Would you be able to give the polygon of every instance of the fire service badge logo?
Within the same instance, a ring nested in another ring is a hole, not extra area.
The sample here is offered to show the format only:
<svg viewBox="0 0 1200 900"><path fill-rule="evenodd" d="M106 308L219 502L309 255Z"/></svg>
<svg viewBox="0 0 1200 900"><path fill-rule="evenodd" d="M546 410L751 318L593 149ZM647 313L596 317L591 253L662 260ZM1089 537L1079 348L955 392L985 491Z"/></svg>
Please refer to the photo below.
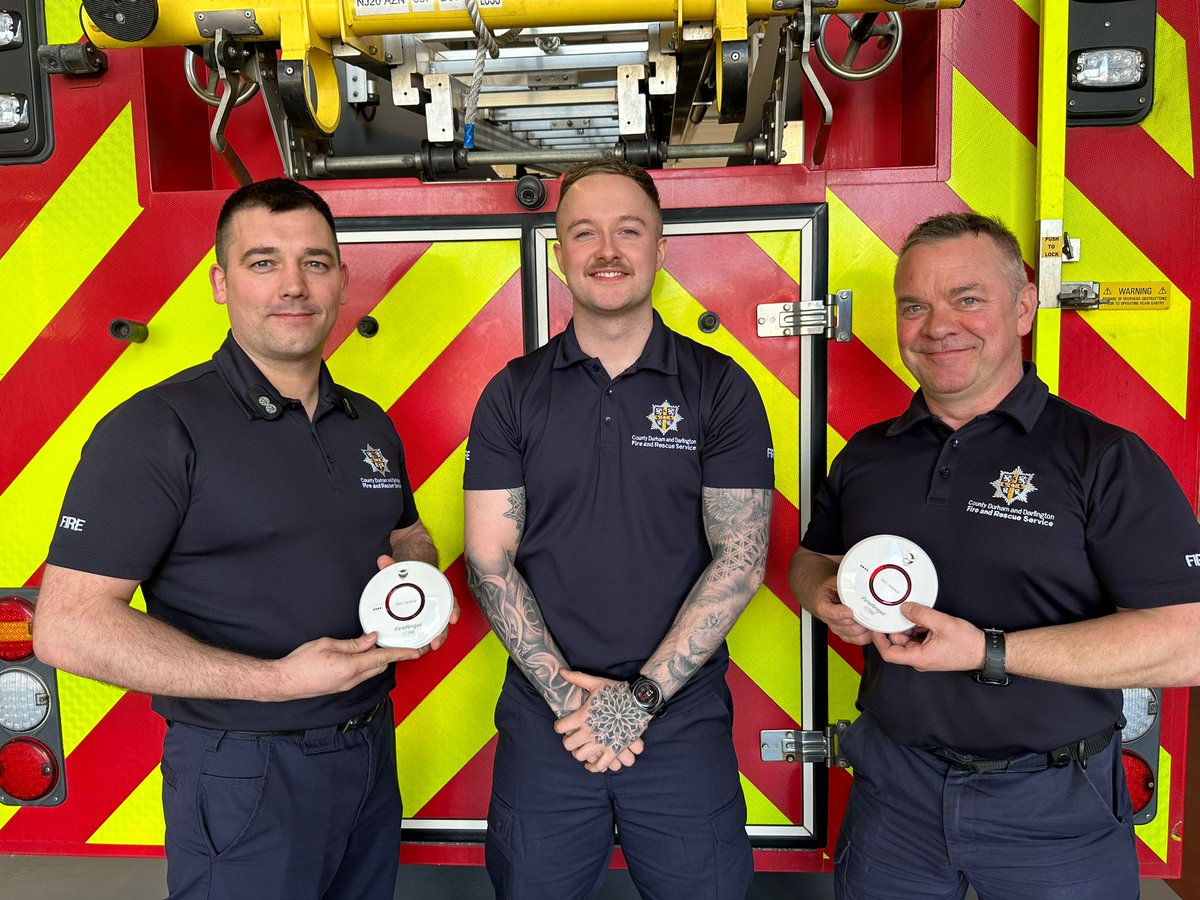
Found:
<svg viewBox="0 0 1200 900"><path fill-rule="evenodd" d="M989 483L995 490L993 499L1002 499L1007 505L1011 506L1013 502L1018 500L1023 503L1028 503L1028 495L1038 489L1033 484L1034 473L1025 473L1019 466L1010 471L1001 470L999 478Z"/></svg>
<svg viewBox="0 0 1200 900"><path fill-rule="evenodd" d="M669 400L665 400L659 405L652 405L651 413L646 417L651 424L651 430L665 435L669 432L678 430L678 423L684 419L679 414L679 406L670 404Z"/></svg>

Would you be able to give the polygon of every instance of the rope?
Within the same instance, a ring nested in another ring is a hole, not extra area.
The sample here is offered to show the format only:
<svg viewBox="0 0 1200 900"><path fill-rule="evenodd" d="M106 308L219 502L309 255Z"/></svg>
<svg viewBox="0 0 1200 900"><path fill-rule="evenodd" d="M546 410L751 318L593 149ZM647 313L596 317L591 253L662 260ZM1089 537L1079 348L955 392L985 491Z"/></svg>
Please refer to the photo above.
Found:
<svg viewBox="0 0 1200 900"><path fill-rule="evenodd" d="M472 80L466 105L464 131L464 146L468 149L474 148L474 125L483 81L486 56L497 58L501 48L514 42L521 32L520 28L509 31L497 39L483 22L476 0L466 0L467 10L471 18L473 31L477 38L476 53Z"/></svg>

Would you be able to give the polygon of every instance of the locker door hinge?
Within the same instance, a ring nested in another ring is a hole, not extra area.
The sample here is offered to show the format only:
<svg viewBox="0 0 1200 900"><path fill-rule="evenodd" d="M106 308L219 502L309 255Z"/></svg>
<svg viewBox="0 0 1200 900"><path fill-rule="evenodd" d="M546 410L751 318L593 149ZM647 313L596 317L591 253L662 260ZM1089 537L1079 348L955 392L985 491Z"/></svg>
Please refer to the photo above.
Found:
<svg viewBox="0 0 1200 900"><path fill-rule="evenodd" d="M824 335L826 339L847 342L852 338L852 291L844 290L828 296L825 300L813 300L794 302L758 304L757 309L757 332L759 337L790 337L796 335Z"/></svg>
<svg viewBox="0 0 1200 900"><path fill-rule="evenodd" d="M820 731L806 731L793 729L777 730L765 730L760 732L760 743L761 759L767 762L774 761L812 763L825 763L828 767L847 768L849 761L839 753L838 742L850 725L849 720L839 720Z"/></svg>

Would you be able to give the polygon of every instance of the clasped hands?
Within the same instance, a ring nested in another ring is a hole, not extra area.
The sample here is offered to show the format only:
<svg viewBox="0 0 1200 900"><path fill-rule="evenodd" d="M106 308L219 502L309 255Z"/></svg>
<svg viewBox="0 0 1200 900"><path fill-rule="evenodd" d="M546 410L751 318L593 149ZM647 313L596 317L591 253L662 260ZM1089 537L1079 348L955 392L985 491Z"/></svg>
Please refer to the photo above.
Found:
<svg viewBox="0 0 1200 900"><path fill-rule="evenodd" d="M580 706L554 723L555 731L563 735L564 748L593 773L614 772L634 764L636 757L645 748L641 736L650 721L650 716L634 704L628 685L622 681L597 677L562 668L559 673L563 679L585 691L586 695Z"/></svg>

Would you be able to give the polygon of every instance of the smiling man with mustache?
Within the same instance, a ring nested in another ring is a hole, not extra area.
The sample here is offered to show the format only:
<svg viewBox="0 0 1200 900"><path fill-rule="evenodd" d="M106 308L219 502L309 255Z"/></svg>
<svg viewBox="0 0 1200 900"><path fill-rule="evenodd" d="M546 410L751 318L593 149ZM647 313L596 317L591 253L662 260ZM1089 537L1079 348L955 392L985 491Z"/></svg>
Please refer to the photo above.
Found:
<svg viewBox="0 0 1200 900"><path fill-rule="evenodd" d="M644 169L614 160L600 160L574 169L563 181L557 213L556 257L573 299L573 319L548 345L510 363L485 389L472 421L465 475L466 559L469 585L511 658L496 712L498 733L486 853L489 874L501 900L569 900L590 897L605 877L616 823L631 876L644 896L676 900L733 900L747 896L753 871L745 807L732 740L725 636L764 579L773 481L771 437L762 401L752 381L729 357L669 330L652 307L652 286L667 254L657 188Z"/></svg>

